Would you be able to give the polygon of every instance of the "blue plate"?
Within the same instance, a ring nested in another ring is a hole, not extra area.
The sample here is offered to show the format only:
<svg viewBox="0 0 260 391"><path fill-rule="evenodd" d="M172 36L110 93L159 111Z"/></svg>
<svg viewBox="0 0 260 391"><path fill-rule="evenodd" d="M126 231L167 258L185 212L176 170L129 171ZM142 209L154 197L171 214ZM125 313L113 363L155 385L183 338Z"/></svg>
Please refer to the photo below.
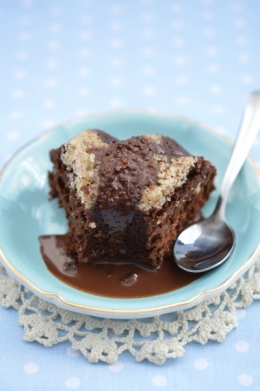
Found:
<svg viewBox="0 0 260 391"><path fill-rule="evenodd" d="M49 150L57 147L86 128L99 128L118 138L124 139L134 135L149 133L157 133L166 135L175 139L194 155L202 155L217 167L216 189L219 188L232 148L231 144L205 126L177 117L133 111L124 112L107 114L85 119L77 119L46 133L18 152L3 170L0 182L0 246L3 263L9 273L38 296L65 309L103 317L120 318L137 318L153 316L191 307L222 292L234 281L250 267L260 252L259 238L260 234L260 186L259 175L251 162L247 159L232 189L226 211L227 222L234 228L237 240L235 251L227 262L188 285L170 293L146 298L134 299L112 299L88 294L77 290L61 282L48 271L40 255L38 237L43 234L66 233L67 225L63 211L57 207L56 201L48 201L47 171L51 169ZM213 211L217 196L216 190L204 208L204 214L208 215Z"/></svg>

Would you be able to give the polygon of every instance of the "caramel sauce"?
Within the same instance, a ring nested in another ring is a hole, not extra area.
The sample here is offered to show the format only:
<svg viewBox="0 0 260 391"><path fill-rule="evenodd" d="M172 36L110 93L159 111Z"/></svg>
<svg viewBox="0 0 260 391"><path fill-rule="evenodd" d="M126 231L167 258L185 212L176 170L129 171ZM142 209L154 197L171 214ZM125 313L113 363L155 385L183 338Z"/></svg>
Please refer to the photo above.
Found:
<svg viewBox="0 0 260 391"><path fill-rule="evenodd" d="M147 269L140 265L132 262L127 263L119 260L113 263L101 260L98 262L78 264L65 253L62 246L62 242L67 235L51 235L39 237L41 248L40 248L43 259L49 271L60 280L76 289L99 296L118 298L136 298L152 296L167 293L173 291L189 284L195 280L201 277L201 275L186 272L178 268L171 258L166 259L161 267L154 270Z"/></svg>

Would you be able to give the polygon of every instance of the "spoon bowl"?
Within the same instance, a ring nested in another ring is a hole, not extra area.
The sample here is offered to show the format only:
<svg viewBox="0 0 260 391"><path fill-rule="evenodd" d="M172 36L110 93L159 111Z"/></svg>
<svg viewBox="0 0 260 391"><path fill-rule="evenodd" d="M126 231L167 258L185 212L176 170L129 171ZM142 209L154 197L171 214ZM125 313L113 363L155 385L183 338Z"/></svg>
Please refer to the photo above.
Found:
<svg viewBox="0 0 260 391"><path fill-rule="evenodd" d="M185 229L178 237L173 248L173 253L176 264L181 268L190 272L197 273L207 271L218 266L228 259L233 251L235 246L235 234L232 228L225 222L225 208L230 190L242 166L257 135L260 125L260 91L256 91L250 95L245 109L244 114L236 142L224 176L217 205L211 217L195 224Z"/></svg>
<svg viewBox="0 0 260 391"><path fill-rule="evenodd" d="M228 259L235 247L235 234L232 228L230 228L227 224L216 217L216 214L207 219L193 225L188 229L184 230L179 236L175 244L174 249L175 259L178 266L183 269L194 273L198 273L203 271L207 271L219 265Z"/></svg>

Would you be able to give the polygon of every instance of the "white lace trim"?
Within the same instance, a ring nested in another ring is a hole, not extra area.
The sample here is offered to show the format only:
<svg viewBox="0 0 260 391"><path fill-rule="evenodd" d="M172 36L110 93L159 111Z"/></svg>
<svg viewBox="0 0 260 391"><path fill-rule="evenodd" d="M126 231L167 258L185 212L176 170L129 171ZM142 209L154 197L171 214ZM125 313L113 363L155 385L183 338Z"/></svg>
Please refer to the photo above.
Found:
<svg viewBox="0 0 260 391"><path fill-rule="evenodd" d="M156 364L162 364L169 358L175 358L183 356L185 352L184 346L194 341L205 345L209 340L220 342L224 341L226 334L237 326L236 309L247 307L256 299L260 300L260 257L247 273L222 294L197 306L192 309L149 319L139 320L120 321L107 319L99 319L91 316L79 314L61 309L56 306L38 298L12 278L8 277L0 263L0 304L5 308L15 308L18 312L20 325L24 327L24 340L28 342L36 341L47 347L66 341L71 341L72 349L80 351L91 363L96 363L100 360L107 363L112 363L118 360L119 355L125 351L129 351L139 362L145 359Z"/></svg>

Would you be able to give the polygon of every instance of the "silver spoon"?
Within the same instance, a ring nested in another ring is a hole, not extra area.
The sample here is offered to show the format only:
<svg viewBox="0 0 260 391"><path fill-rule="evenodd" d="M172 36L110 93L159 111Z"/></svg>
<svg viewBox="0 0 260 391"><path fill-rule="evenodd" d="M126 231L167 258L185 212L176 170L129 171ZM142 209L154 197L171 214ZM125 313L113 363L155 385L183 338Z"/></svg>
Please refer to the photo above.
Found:
<svg viewBox="0 0 260 391"><path fill-rule="evenodd" d="M218 201L215 209L212 215L208 218L185 229L178 237L173 248L173 252L176 264L181 268L190 272L197 273L207 271L218 266L228 259L235 247L235 234L232 228L225 222L225 208L229 193L232 186L243 164L254 141L260 127L260 91L256 91L250 95L245 109L243 118L234 148L227 168L223 180Z"/></svg>

